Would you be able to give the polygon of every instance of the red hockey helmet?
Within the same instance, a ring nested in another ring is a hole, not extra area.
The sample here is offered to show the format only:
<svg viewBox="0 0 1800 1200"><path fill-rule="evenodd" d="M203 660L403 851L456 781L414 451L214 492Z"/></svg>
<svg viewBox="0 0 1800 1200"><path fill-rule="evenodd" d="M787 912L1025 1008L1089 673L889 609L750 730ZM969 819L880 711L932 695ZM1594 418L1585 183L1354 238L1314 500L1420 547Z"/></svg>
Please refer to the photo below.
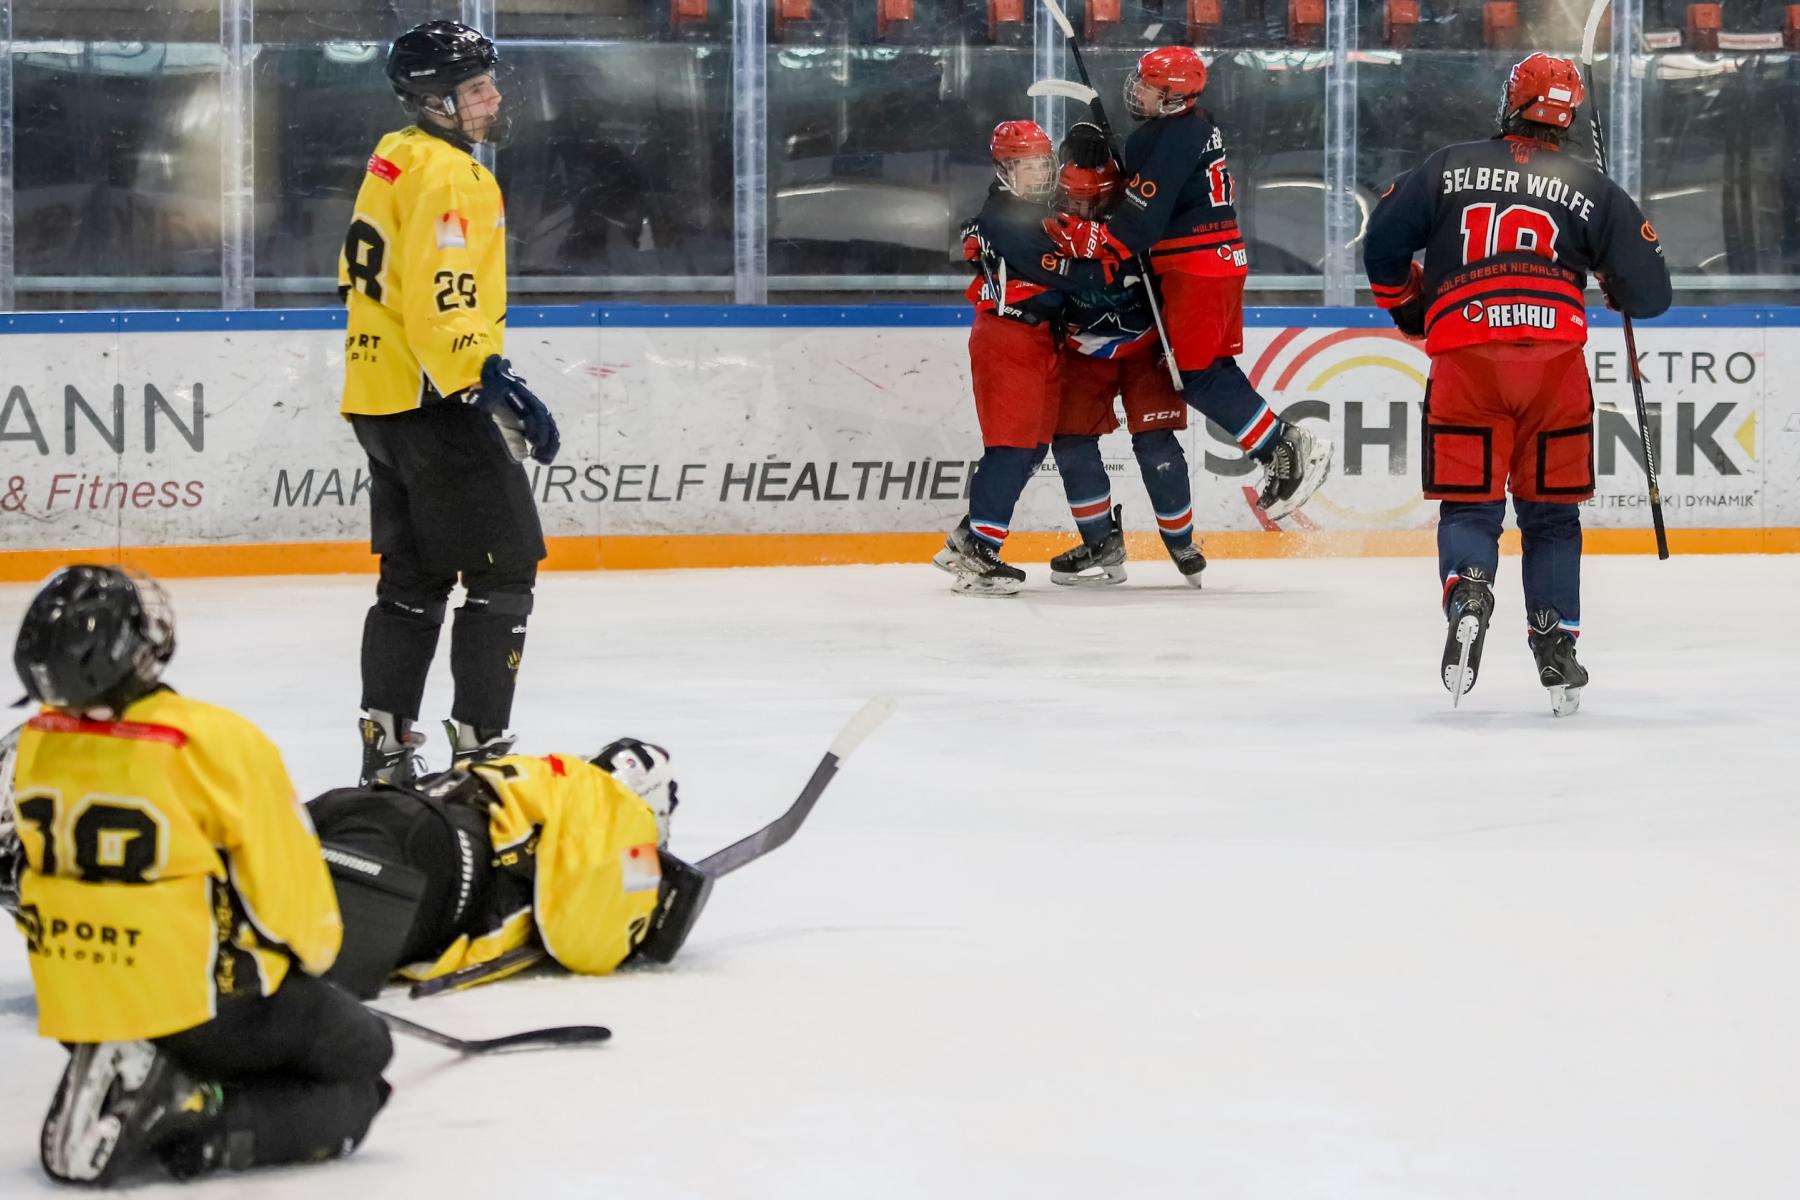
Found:
<svg viewBox="0 0 1800 1200"><path fill-rule="evenodd" d="M1109 161L1097 167L1086 167L1067 162L1059 169L1054 206L1057 210L1087 220L1098 220L1108 212L1117 198L1122 182L1122 174L1116 164Z"/></svg>
<svg viewBox="0 0 1800 1200"><path fill-rule="evenodd" d="M1160 46L1141 55L1124 88L1124 98L1128 111L1139 120L1180 114L1192 108L1205 87L1207 79L1206 65L1200 54L1191 46Z"/></svg>
<svg viewBox="0 0 1800 1200"><path fill-rule="evenodd" d="M1504 88L1500 108L1499 119L1503 129L1515 119L1566 131L1572 125L1576 111L1585 99L1585 90L1577 65L1571 60L1539 52L1531 54L1512 68Z"/></svg>
<svg viewBox="0 0 1800 1200"><path fill-rule="evenodd" d="M1032 120L1004 121L995 127L990 143L996 176L1003 188L1026 200L1045 201L1050 197L1055 183L1055 158L1052 143L1047 133Z"/></svg>

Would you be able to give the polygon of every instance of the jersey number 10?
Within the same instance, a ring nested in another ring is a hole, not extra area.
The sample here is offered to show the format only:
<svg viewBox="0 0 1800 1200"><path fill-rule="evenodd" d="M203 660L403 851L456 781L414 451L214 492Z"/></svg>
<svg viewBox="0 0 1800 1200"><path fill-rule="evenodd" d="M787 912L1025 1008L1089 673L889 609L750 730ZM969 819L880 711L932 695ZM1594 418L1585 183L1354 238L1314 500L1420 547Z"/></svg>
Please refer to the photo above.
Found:
<svg viewBox="0 0 1800 1200"><path fill-rule="evenodd" d="M1465 265L1503 253L1527 251L1555 262L1558 227L1549 214L1529 205L1515 204L1498 211L1495 203L1487 202L1465 206L1461 218L1462 261Z"/></svg>

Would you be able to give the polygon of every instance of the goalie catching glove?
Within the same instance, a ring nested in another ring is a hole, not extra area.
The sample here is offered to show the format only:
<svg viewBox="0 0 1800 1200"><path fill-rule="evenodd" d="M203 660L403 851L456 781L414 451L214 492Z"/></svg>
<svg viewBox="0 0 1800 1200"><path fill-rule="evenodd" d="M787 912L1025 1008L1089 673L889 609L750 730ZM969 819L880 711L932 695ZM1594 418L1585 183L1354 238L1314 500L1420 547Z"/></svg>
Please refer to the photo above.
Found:
<svg viewBox="0 0 1800 1200"><path fill-rule="evenodd" d="M515 459L522 462L529 456L545 466L553 462L560 448L560 437L556 423L548 408L511 369L509 360L491 354L483 363L480 386L465 393L469 401L493 417Z"/></svg>

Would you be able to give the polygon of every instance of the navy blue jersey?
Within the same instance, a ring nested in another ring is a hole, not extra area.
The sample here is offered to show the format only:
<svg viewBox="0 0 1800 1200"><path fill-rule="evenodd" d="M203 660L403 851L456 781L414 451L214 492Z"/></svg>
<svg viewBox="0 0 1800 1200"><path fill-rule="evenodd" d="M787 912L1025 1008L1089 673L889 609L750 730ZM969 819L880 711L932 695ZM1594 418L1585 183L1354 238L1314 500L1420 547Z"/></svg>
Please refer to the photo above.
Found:
<svg viewBox="0 0 1800 1200"><path fill-rule="evenodd" d="M1082 354L1105 359L1125 357L1159 345L1154 322L1143 286L1134 283L1128 287L1120 283L1106 288L1075 291L1068 294L1062 313L1068 336L1068 345Z"/></svg>
<svg viewBox="0 0 1800 1200"><path fill-rule="evenodd" d="M1493 341L1586 341L1587 326L1583 292L1589 271L1601 274L1608 296L1623 313L1638 319L1663 313L1672 298L1670 279L1655 232L1628 194L1594 167L1533 139L1508 136L1444 147L1390 187L1369 219L1364 241L1364 264L1378 304L1388 308L1423 300L1428 353ZM1422 274L1413 270L1413 254L1425 251Z"/></svg>
<svg viewBox="0 0 1800 1200"><path fill-rule="evenodd" d="M1126 184L1121 201L1107 222L1111 235L1135 253L1149 252L1154 271L1207 275L1244 276L1247 272L1247 259L1235 211L1235 185L1227 165L1223 135L1206 110L1197 107L1184 114L1145 121L1128 137L1124 151Z"/></svg>
<svg viewBox="0 0 1800 1200"><path fill-rule="evenodd" d="M994 183L979 216L964 227L964 250L976 277L965 294L978 310L1034 324L1056 314L1068 289L1104 289L1115 267L1098 261L1062 257L1042 225L1049 213L1046 206L1019 198Z"/></svg>

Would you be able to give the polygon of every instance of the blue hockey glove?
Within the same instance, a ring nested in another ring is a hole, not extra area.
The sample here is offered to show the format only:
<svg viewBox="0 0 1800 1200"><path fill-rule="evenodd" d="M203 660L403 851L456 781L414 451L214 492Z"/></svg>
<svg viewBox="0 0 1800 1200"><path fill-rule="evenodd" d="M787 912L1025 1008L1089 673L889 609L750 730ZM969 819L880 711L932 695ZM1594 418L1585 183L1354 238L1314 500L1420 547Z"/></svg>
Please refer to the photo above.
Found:
<svg viewBox="0 0 1800 1200"><path fill-rule="evenodd" d="M545 466L553 462L560 448L560 437L555 420L546 406L510 368L510 362L493 354L483 364L480 387L474 402L481 410L490 413L504 428L513 424L521 434L532 458Z"/></svg>

